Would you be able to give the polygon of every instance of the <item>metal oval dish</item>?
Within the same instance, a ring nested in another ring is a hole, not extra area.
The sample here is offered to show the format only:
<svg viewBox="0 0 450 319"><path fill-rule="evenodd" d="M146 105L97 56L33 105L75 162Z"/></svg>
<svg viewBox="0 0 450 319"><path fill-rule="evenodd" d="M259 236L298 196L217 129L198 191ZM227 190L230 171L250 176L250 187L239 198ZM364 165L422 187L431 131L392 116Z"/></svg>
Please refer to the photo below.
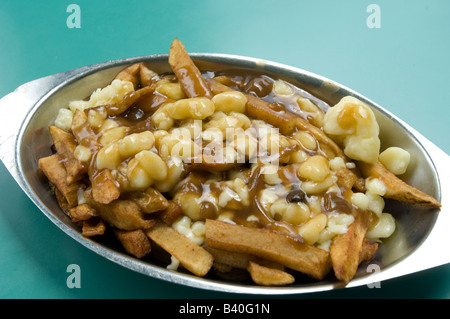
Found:
<svg viewBox="0 0 450 319"><path fill-rule="evenodd" d="M199 278L190 274L167 270L164 266L137 259L122 252L121 248L106 239L88 239L81 236L80 231L61 210L37 166L38 158L49 155L51 142L47 127L55 118L59 108L67 105L70 100L83 99L95 90L108 84L119 70L133 63L143 61L158 73L171 71L166 55L155 55L111 61L57 74L26 83L0 101L0 107L9 111L9 115L0 118L0 155L5 165L23 190L48 218L67 234L91 250L108 259L132 270L153 277L187 286L226 292L256 294L293 294L322 291L340 288L343 284L331 278L319 282L307 281L284 287L264 287L248 284L227 282L209 278ZM411 165L404 179L409 183L440 200L442 204L442 211L424 209L408 205L387 201L385 211L393 213L397 221L397 229L393 236L383 243L370 267L360 267L357 274L347 287L364 285L435 267L450 262L450 250L435 248L449 246L448 226L450 222L449 200L450 188L450 157L405 123L378 105L361 95L337 83L303 70L263 60L237 56L216 54L190 54L201 70L215 70L235 68L248 69L284 79L296 85L332 106L346 95L355 96L370 105L373 109L380 125L382 148L392 145L401 146L412 154Z"/></svg>

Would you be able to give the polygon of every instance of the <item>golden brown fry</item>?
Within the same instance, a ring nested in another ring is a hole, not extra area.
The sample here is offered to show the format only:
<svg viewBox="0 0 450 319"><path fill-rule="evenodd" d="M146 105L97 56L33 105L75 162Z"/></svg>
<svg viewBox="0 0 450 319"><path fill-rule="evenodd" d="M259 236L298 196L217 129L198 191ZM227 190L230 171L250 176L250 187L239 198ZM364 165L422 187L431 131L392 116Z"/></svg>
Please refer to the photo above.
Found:
<svg viewBox="0 0 450 319"><path fill-rule="evenodd" d="M249 273L247 269L233 268L227 265L223 265L215 262L213 266L214 270L214 273L220 278L227 281L242 282L243 282L249 279Z"/></svg>
<svg viewBox="0 0 450 319"><path fill-rule="evenodd" d="M214 270L217 274L217 272L222 273L228 273L232 271L233 269L237 269L239 268L234 268L228 265L222 264L214 260L213 265Z"/></svg>
<svg viewBox="0 0 450 319"><path fill-rule="evenodd" d="M344 189L349 190L353 188L358 179L357 175L350 170L346 168L339 168L336 172L335 176L337 177L337 182L336 180L337 185L344 188Z"/></svg>
<svg viewBox="0 0 450 319"><path fill-rule="evenodd" d="M49 184L50 188L55 195L55 196L57 200L58 204L61 208L66 214L69 214L69 210L72 208L69 204L67 200L62 193L53 183L49 182Z"/></svg>
<svg viewBox="0 0 450 319"><path fill-rule="evenodd" d="M93 130L88 121L86 114L82 110L77 109L74 114L72 121L71 129L72 133L79 144L88 148L93 152L97 151L101 148L101 144L98 141L98 137Z"/></svg>
<svg viewBox="0 0 450 319"><path fill-rule="evenodd" d="M60 154L63 159L63 163L66 169L67 175L67 183L69 184L75 181L80 180L87 171L87 165L86 165L75 158L74 152L77 144L72 134L66 132L59 128L55 126L49 126L49 131L51 135L53 142L58 154Z"/></svg>
<svg viewBox="0 0 450 319"><path fill-rule="evenodd" d="M125 68L116 75L114 79L118 79L124 81L128 81L133 83L135 89L137 88L140 82L140 73L141 63L135 63Z"/></svg>
<svg viewBox="0 0 450 319"><path fill-rule="evenodd" d="M214 262L219 264L241 269L247 269L248 264L250 260L255 259L255 257L248 254L228 251L221 249L213 248L205 244L205 249L212 254L214 258Z"/></svg>
<svg viewBox="0 0 450 319"><path fill-rule="evenodd" d="M234 90L225 84L219 81L218 77L217 77L213 79L207 79L205 80L211 91L214 95L218 95L217 94L229 91L230 91ZM228 77L226 77L224 78L228 79Z"/></svg>
<svg viewBox="0 0 450 319"><path fill-rule="evenodd" d="M246 95L247 98L246 111L248 115L254 118L265 121L267 123L279 128L281 133L285 135L290 135L296 131L296 121L297 117L293 114L283 110L277 109L278 107L261 99L252 95Z"/></svg>
<svg viewBox="0 0 450 319"><path fill-rule="evenodd" d="M94 200L99 203L104 204L108 204L115 200L119 198L120 194L120 186L114 178L110 170L108 169L97 170L94 166L89 169L92 189L92 195Z"/></svg>
<svg viewBox="0 0 450 319"><path fill-rule="evenodd" d="M99 235L103 235L106 229L106 228L105 224L103 220L99 218L91 218L91 219L83 221L82 230L82 235L86 237L91 237Z"/></svg>
<svg viewBox="0 0 450 319"><path fill-rule="evenodd" d="M182 42L176 39L172 42L169 54L169 63L178 79L185 94L189 97L206 97L211 98L212 94L201 73L188 54Z"/></svg>
<svg viewBox="0 0 450 319"><path fill-rule="evenodd" d="M367 262L373 259L378 249L378 243L370 240L366 238L364 238L359 256L359 263L362 263Z"/></svg>
<svg viewBox="0 0 450 319"><path fill-rule="evenodd" d="M149 86L153 84L158 80L159 80L159 75L155 72L154 71L149 69L144 63L140 63L140 79L139 77L141 87Z"/></svg>
<svg viewBox="0 0 450 319"><path fill-rule="evenodd" d="M107 204L103 204L95 201L95 199L92 194L92 189L88 189L85 193L85 197L89 205L93 207L104 221L119 229L127 230L146 229L152 227L155 223L155 221L151 219L146 219L144 214L136 203L130 200L123 200L119 199Z"/></svg>
<svg viewBox="0 0 450 319"><path fill-rule="evenodd" d="M234 268L247 269L249 262L252 261L257 263L260 265L276 269L283 270L284 266L275 262L257 257L249 254L236 252L228 251L221 249L213 248L206 245L203 247L214 256L214 262L224 266L228 266Z"/></svg>
<svg viewBox="0 0 450 319"><path fill-rule="evenodd" d="M139 206L144 213L153 213L158 212L164 210L169 207L169 202L160 192L150 186L149 188L144 191L138 191L130 192L124 196L127 199L135 201Z"/></svg>
<svg viewBox="0 0 450 319"><path fill-rule="evenodd" d="M133 105L134 106L141 109L144 112L149 113L153 113L160 107L164 104L168 103L172 103L176 101L165 96L156 91L153 92L148 94L144 95L137 100ZM134 130L135 131L140 129L137 126ZM140 125L135 125L138 126Z"/></svg>
<svg viewBox="0 0 450 319"><path fill-rule="evenodd" d="M128 81L133 83L135 89L142 87L149 86L155 82L158 78L158 74L148 68L145 64L141 62L142 63L136 63L129 66L124 69L118 73L114 79L120 79L118 80Z"/></svg>
<svg viewBox="0 0 450 319"><path fill-rule="evenodd" d="M257 284L267 286L278 286L291 284L295 282L295 278L290 274L282 270L266 267L258 264L254 262L250 261L247 268L250 274L253 281Z"/></svg>
<svg viewBox="0 0 450 319"><path fill-rule="evenodd" d="M209 271L213 264L213 256L203 248L189 240L186 236L180 233L170 226L165 223L158 221L155 226L145 231L146 235L153 241L173 256L188 270L194 274L201 277L205 276Z"/></svg>
<svg viewBox="0 0 450 319"><path fill-rule="evenodd" d="M360 254L367 229L367 216L365 211L356 212L355 220L348 228L347 232L343 234L340 234L333 238L330 248L330 254L332 265L336 278L347 283L352 279L356 272L360 261Z"/></svg>
<svg viewBox="0 0 450 319"><path fill-rule="evenodd" d="M172 225L175 220L180 216L184 213L183 212L180 205L172 200L170 200L167 208L160 212L158 212L158 218L165 223L169 225Z"/></svg>
<svg viewBox="0 0 450 319"><path fill-rule="evenodd" d="M92 194L94 201L103 204L107 204L118 198L120 195L120 187L118 182L114 178L110 170L106 169L98 170L94 164L91 164L88 169L88 175L92 185ZM98 137L93 130L89 123L85 113L77 109L74 114L72 122L72 132L80 145L87 147L94 153L91 163L95 163L95 159L99 150L103 146L98 142Z"/></svg>
<svg viewBox="0 0 450 319"><path fill-rule="evenodd" d="M64 197L67 202L69 207L73 207L77 205L78 201L78 190L85 187L82 183L76 182L69 184L67 182L67 174L60 154L55 154L50 156L39 159L38 164L39 168L44 174L47 178L61 193Z"/></svg>
<svg viewBox="0 0 450 319"><path fill-rule="evenodd" d="M328 273L331 267L328 252L313 246L300 242L266 229L249 228L244 226L234 225L224 222L207 219L205 225L206 227L205 244L211 247L241 253L250 254L268 260L274 261L287 267L301 272L320 280Z"/></svg>
<svg viewBox="0 0 450 319"><path fill-rule="evenodd" d="M376 163L370 164L362 162L358 162L357 165L361 172L362 176L366 178L371 177L378 178L383 182L386 187L386 192L384 197L394 199L398 201L412 204L416 204L424 207L435 208L441 208L441 203L431 196L406 183L388 170L384 166L381 162L377 161Z"/></svg>
<svg viewBox="0 0 450 319"><path fill-rule="evenodd" d="M140 99L141 99L145 96L152 94L154 91L154 86L147 86L132 92L126 94L124 98L118 102L113 104L98 106L91 109L94 110L105 111L108 116L112 116L121 114L127 110L131 106Z"/></svg>
<svg viewBox="0 0 450 319"><path fill-rule="evenodd" d="M285 110L279 110L276 105L271 104L251 95L246 95L247 99L246 112L253 117L264 121L280 129L281 134L289 135L298 130L303 131L307 131L315 137L319 143L324 145L333 152L335 156L341 157L345 157L343 152L336 143L321 130L304 119L295 115Z"/></svg>
<svg viewBox="0 0 450 319"><path fill-rule="evenodd" d="M92 218L93 217L97 217L98 215L97 211L94 209L88 204L84 203L70 209L69 211L69 215L71 218L72 222L76 223L76 222L88 220Z"/></svg>
<svg viewBox="0 0 450 319"><path fill-rule="evenodd" d="M146 235L143 230L139 229L131 231L127 231L123 230L115 229L114 232L116 236L123 246L126 251L130 254L138 258L141 258L145 256L150 253L151 249L151 244L149 239Z"/></svg>

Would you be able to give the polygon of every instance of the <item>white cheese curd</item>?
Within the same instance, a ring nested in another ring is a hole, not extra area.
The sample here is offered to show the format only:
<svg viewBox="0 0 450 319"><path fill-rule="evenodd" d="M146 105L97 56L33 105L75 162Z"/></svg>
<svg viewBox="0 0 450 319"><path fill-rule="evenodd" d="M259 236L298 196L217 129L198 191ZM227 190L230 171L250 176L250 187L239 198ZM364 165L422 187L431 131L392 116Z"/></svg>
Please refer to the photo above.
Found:
<svg viewBox="0 0 450 319"><path fill-rule="evenodd" d="M410 153L407 151L399 147L390 147L380 153L379 158L380 162L391 172L396 175L400 175L405 173L408 167L410 160Z"/></svg>
<svg viewBox="0 0 450 319"><path fill-rule="evenodd" d="M369 163L377 162L380 149L380 141L378 136L379 132L379 127L373 112L366 104L351 96L348 96L341 99L339 103L329 109L325 115L324 120L324 132L333 137L336 141L344 146L344 153L353 160L360 160Z"/></svg>
<svg viewBox="0 0 450 319"><path fill-rule="evenodd" d="M55 120L55 126L65 131L68 131L71 127L72 123L73 113L69 109L61 108L58 112L57 116Z"/></svg>
<svg viewBox="0 0 450 319"><path fill-rule="evenodd" d="M384 196L384 195L386 192L386 187L382 181L381 180L377 178L369 177L370 178L366 178L365 182L366 190L368 193L378 194L376 195Z"/></svg>
<svg viewBox="0 0 450 319"><path fill-rule="evenodd" d="M205 235L205 226L203 221L197 221L193 223L191 219L187 216L183 216L175 221L171 226L180 233L186 236L190 240L195 243L199 245L203 244Z"/></svg>
<svg viewBox="0 0 450 319"><path fill-rule="evenodd" d="M354 220L354 216L349 214L341 213L332 213L334 214L329 214L326 227L320 232L316 245L318 247L325 250L329 251L329 249L332 239L337 235L346 233L348 231L348 227L352 224Z"/></svg>
<svg viewBox="0 0 450 319"><path fill-rule="evenodd" d="M85 109L103 105L113 104L122 101L125 95L134 91L133 82L116 79L111 82L111 84L103 88L99 88L91 94L89 101L77 100L69 102L68 108L63 108L59 109L54 125L67 132L71 127L73 115L77 109L84 111Z"/></svg>
<svg viewBox="0 0 450 319"><path fill-rule="evenodd" d="M100 88L93 92L90 97L88 106L89 108L98 106L103 105L113 104L119 102L129 93L134 92L134 87L132 82L116 79L111 82L111 84L101 89Z"/></svg>
<svg viewBox="0 0 450 319"><path fill-rule="evenodd" d="M173 256L171 256L171 262L170 264L166 266L166 269L170 270L177 271L180 264L179 260Z"/></svg>
<svg viewBox="0 0 450 319"><path fill-rule="evenodd" d="M371 229L367 230L366 237L373 240L378 240L382 238L387 238L391 236L395 230L396 228L395 220L393 216L391 214L387 213L382 213L379 219L377 224Z"/></svg>

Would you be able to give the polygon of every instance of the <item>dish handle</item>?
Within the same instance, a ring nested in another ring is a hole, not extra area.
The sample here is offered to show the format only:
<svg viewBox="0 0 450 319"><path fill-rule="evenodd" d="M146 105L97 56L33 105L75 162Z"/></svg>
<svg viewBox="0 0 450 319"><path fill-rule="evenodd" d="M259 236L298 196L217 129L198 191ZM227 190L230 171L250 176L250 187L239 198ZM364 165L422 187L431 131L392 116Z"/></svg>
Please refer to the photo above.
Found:
<svg viewBox="0 0 450 319"><path fill-rule="evenodd" d="M88 66L77 69L51 75L28 82L18 87L17 89L0 99L0 111L7 116L0 116L0 158L5 166L17 182L19 182L17 164L15 158L16 152L17 138L23 122L32 108L36 105L36 103L50 91L63 82L72 77L80 74L88 70Z"/></svg>

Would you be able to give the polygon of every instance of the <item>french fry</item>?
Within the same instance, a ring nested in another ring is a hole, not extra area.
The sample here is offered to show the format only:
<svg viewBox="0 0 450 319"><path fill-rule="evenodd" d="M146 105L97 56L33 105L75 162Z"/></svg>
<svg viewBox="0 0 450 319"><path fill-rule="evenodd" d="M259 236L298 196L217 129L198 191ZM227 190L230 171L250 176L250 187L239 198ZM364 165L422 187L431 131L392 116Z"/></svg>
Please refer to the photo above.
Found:
<svg viewBox="0 0 450 319"><path fill-rule="evenodd" d="M120 187L114 178L110 170L108 169L97 170L94 166L89 169L90 173L90 177L92 188L92 195L94 200L99 203L104 204L108 204L119 198L120 194Z"/></svg>
<svg viewBox="0 0 450 319"><path fill-rule="evenodd" d="M339 168L336 172L337 181L336 182L338 186L343 187L343 188L348 190L352 189L355 185L358 179L357 175L350 170L346 168Z"/></svg>
<svg viewBox="0 0 450 319"><path fill-rule="evenodd" d="M257 257L249 254L230 251L209 247L208 245L204 245L204 248L213 255L215 264L216 263L234 268L247 269L249 262L252 261L257 263L260 265L276 269L283 270L284 266L278 263L268 260Z"/></svg>
<svg viewBox="0 0 450 319"><path fill-rule="evenodd" d="M139 86L140 82L140 73L141 63L136 63L127 67L122 70L116 75L114 79L116 79L124 81L128 81L133 83L135 89Z"/></svg>
<svg viewBox="0 0 450 319"><path fill-rule="evenodd" d="M243 269L235 268L234 268L228 265L224 264L222 264L214 260L213 265L213 267L216 273L228 273L232 271L233 269L237 269L241 270Z"/></svg>
<svg viewBox="0 0 450 319"><path fill-rule="evenodd" d="M93 217L98 217L98 212L94 209L88 204L84 203L70 209L69 211L69 215L71 218L72 222L76 223L76 222L88 220Z"/></svg>
<svg viewBox="0 0 450 319"><path fill-rule="evenodd" d="M441 203L431 196L406 183L388 170L387 170L381 162L378 161L373 164L370 164L362 162L358 162L357 165L364 178L373 177L378 178L383 182L386 187L386 192L384 197L394 199L398 201L422 206L432 208L441 208Z"/></svg>
<svg viewBox="0 0 450 319"><path fill-rule="evenodd" d="M144 63L136 63L127 67L118 73L114 79L119 79L125 81L129 81L133 83L135 90L139 87L144 87L149 86L155 82L159 78L157 74L153 71L148 68Z"/></svg>
<svg viewBox="0 0 450 319"><path fill-rule="evenodd" d="M320 280L324 278L331 268L328 252L318 248L292 239L275 232L265 229L250 228L238 225L234 225L224 222L207 219L205 225L206 229L205 244L211 247L235 252L248 254L276 262L290 268L306 274L312 277Z"/></svg>
<svg viewBox="0 0 450 319"><path fill-rule="evenodd" d="M80 180L87 171L87 165L86 165L75 158L74 153L77 144L72 134L66 132L59 128L52 125L48 128L58 154L60 154L63 159L63 163L66 169L67 177L67 183L70 184L75 181Z"/></svg>
<svg viewBox="0 0 450 319"><path fill-rule="evenodd" d="M164 104L168 103L172 103L176 101L165 96L156 91L153 92L148 94L146 94L137 99L133 105L134 107L138 107L139 108L144 112L149 113L153 113L160 107ZM134 131L138 131L139 129L139 124L137 124L138 127L135 128ZM142 122L145 123L145 121L149 121L148 117L147 119ZM146 130L149 127L145 127Z"/></svg>
<svg viewBox="0 0 450 319"><path fill-rule="evenodd" d="M290 274L282 270L266 267L258 264L252 261L250 261L247 268L253 281L257 284L267 286L278 286L291 284L295 282L295 278Z"/></svg>
<svg viewBox="0 0 450 319"><path fill-rule="evenodd" d="M85 187L82 183L76 182L69 184L67 182L67 174L60 154L55 154L50 156L39 159L38 164L40 169L51 183L57 188L64 197L67 202L69 207L75 207L78 203L78 190Z"/></svg>
<svg viewBox="0 0 450 319"><path fill-rule="evenodd" d="M131 231L128 231L117 229L114 230L115 235L121 243L125 250L130 254L138 258L141 258L145 256L150 253L151 249L151 244L149 239L146 235L143 230L139 229Z"/></svg>
<svg viewBox="0 0 450 319"><path fill-rule="evenodd" d="M262 120L280 129L281 134L290 135L296 131L296 122L297 116L287 112L283 111L277 110L275 106L259 98L252 95L246 95L247 98L246 111L249 116Z"/></svg>
<svg viewBox="0 0 450 319"><path fill-rule="evenodd" d="M98 141L98 137L93 130L88 121L86 114L82 110L77 109L74 113L72 120L71 130L75 138L79 144L88 148L94 152L98 151L101 147L101 145Z"/></svg>
<svg viewBox="0 0 450 319"><path fill-rule="evenodd" d="M378 249L378 243L370 240L366 238L364 238L359 256L359 264L364 263L369 261L373 259Z"/></svg>
<svg viewBox="0 0 450 319"><path fill-rule="evenodd" d="M172 200L170 200L167 208L162 211L158 212L158 218L162 221L169 225L172 225L175 220L180 216L184 213L183 212L180 205Z"/></svg>
<svg viewBox="0 0 450 319"><path fill-rule="evenodd" d="M109 169L98 170L95 165L90 165L88 169L88 175L92 185L92 193L94 201L103 204L107 204L117 199L120 195L120 187ZM97 154L101 147L101 145L98 140L98 137L93 130L89 123L85 113L77 109L74 114L72 122L72 131L79 144L89 148L93 153L93 159L96 158ZM95 164L95 160L91 161Z"/></svg>
<svg viewBox="0 0 450 319"><path fill-rule="evenodd" d="M103 204L95 201L95 199L92 194L92 189L85 190L85 197L89 205L93 207L104 221L119 229L126 230L146 229L151 227L155 224L155 220L145 218L144 214L136 203L130 200L123 200L119 199L107 204Z"/></svg>
<svg viewBox="0 0 450 319"><path fill-rule="evenodd" d="M205 249L212 254L214 258L214 262L219 264L241 269L247 269L248 264L250 260L255 259L255 257L248 254L244 253L233 252L221 249L213 248L205 244Z"/></svg>
<svg viewBox="0 0 450 319"><path fill-rule="evenodd" d="M153 84L158 80L159 80L159 75L155 72L147 67L144 63L140 63L140 73L139 71L140 79L139 77L141 87L149 86Z"/></svg>
<svg viewBox="0 0 450 319"><path fill-rule="evenodd" d="M206 97L211 98L212 96L210 89L203 78L199 70L188 54L182 42L175 38L171 45L169 53L169 63L178 79L187 97Z"/></svg>
<svg viewBox="0 0 450 319"><path fill-rule="evenodd" d="M74 206L71 207L68 202L64 195L62 193L53 183L49 182L49 186L52 192L54 193L59 206L60 206L64 213L66 213L70 217L69 213L70 209L74 207ZM78 204L73 204L76 205Z"/></svg>
<svg viewBox="0 0 450 319"><path fill-rule="evenodd" d="M148 214L158 212L167 209L169 206L169 202L160 192L150 186L149 188L144 191L136 191L125 194L124 198L131 200L137 203L143 212Z"/></svg>
<svg viewBox="0 0 450 319"><path fill-rule="evenodd" d="M92 110L105 111L108 116L118 115L124 112L137 101L145 96L152 94L154 91L154 86L146 86L130 93L126 94L124 98L120 101L116 103L112 104L99 106L92 108Z"/></svg>
<svg viewBox="0 0 450 319"><path fill-rule="evenodd" d="M321 130L304 119L290 112L277 110L277 107L254 96L246 94L247 99L246 112L251 116L264 121L280 129L280 132L288 136L298 130L309 132L316 138L318 142L325 145L333 152L335 156L341 157L345 157L343 152L336 143Z"/></svg>
<svg viewBox="0 0 450 319"><path fill-rule="evenodd" d="M103 220L99 218L91 218L91 219L83 221L82 226L82 235L85 237L91 237L101 235L103 235L106 229L106 226Z"/></svg>
<svg viewBox="0 0 450 319"><path fill-rule="evenodd" d="M214 273L220 278L227 281L238 282L243 282L249 279L249 272L245 269L237 268L233 268L227 265L223 265L218 263L214 263Z"/></svg>
<svg viewBox="0 0 450 319"><path fill-rule="evenodd" d="M355 274L360 263L360 253L362 249L364 239L367 229L367 218L365 210L356 213L355 219L348 229L346 233L340 234L333 238L330 248L330 254L332 265L336 278L347 283L352 279Z"/></svg>
<svg viewBox="0 0 450 319"><path fill-rule="evenodd" d="M219 81L219 78L217 77L213 79L207 79L205 80L211 91L214 95L218 95L217 94L229 91L230 91L234 90L225 84L223 83L232 84L225 81ZM219 77L222 79L227 80L230 78L226 77Z"/></svg>
<svg viewBox="0 0 450 319"><path fill-rule="evenodd" d="M209 271L213 264L213 256L203 248L189 240L186 236L180 233L170 226L165 223L158 221L155 226L145 231L146 235L153 241L177 259L183 266L185 268L194 274L201 277L205 276Z"/></svg>

